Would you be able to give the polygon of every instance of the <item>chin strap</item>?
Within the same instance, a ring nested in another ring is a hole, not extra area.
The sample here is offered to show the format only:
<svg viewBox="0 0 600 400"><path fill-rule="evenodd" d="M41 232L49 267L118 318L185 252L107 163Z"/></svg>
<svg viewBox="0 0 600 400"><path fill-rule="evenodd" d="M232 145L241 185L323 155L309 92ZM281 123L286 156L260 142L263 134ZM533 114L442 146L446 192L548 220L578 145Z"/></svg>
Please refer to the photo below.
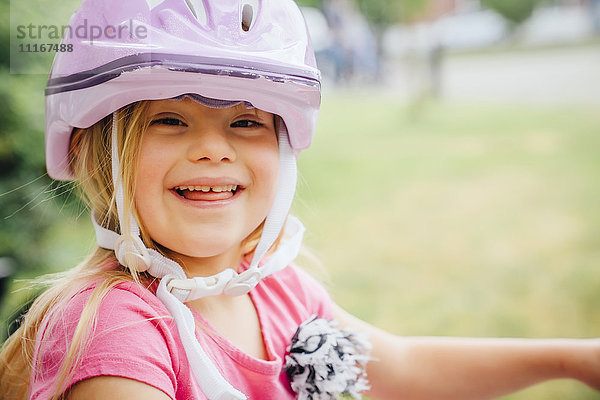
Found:
<svg viewBox="0 0 600 400"><path fill-rule="evenodd" d="M257 285L260 280L284 268L296 258L300 249L305 228L298 219L288 214L294 194L297 179L296 160L290 144L285 125L282 120L279 135L279 175L277 189L273 205L265 221L262 234L248 269L240 273L230 268L212 276L188 278L180 265L153 249L147 249L140 237L140 229L133 214L124 216L124 198L118 150L118 114L114 111L112 129L112 175L121 235L103 227L92 217L98 245L103 248L113 250L118 261L123 265L140 272L146 271L151 275L160 279L157 296L173 317L195 378L204 394L211 400L239 400L246 399L245 395L236 389L224 379L200 345L196 337L195 321L190 309L183 303L208 296L223 294L234 296L246 294ZM259 267L260 262L274 243L282 229L287 237L265 263ZM128 224L123 223L128 217Z"/></svg>
<svg viewBox="0 0 600 400"><path fill-rule="evenodd" d="M216 275L208 277L196 277L188 279L180 265L174 261L165 257L154 249L145 249L150 260L148 271L151 275L161 279L157 291L157 296L173 317L193 373L204 394L211 400L231 400L246 399L246 397L223 378L198 342L195 333L195 323L193 315L184 302L208 296L224 293L247 293L246 273L251 272L253 279L259 280L266 277L288 265L295 259L300 249L305 228L297 218L290 215L285 226L286 238L268 260L261 267L254 270L249 269L239 274L235 270L229 268ZM102 227L92 218L99 247L115 250L122 237L115 232Z"/></svg>
<svg viewBox="0 0 600 400"><path fill-rule="evenodd" d="M147 272L151 275L165 281L166 290L173 294L179 301L183 303L209 296L224 294L235 295L241 295L248 292L249 281L260 280L282 269L293 262L300 250L305 228L296 216L289 215L284 228L284 234L285 238L264 264L254 269L249 268L241 273L229 268L215 275L207 277L198 277L188 278L180 265L153 249L147 249L139 239L139 241L149 260ZM102 227L92 216L92 222L96 235L97 242L100 247L118 252L119 246L123 241L123 237L117 233Z"/></svg>

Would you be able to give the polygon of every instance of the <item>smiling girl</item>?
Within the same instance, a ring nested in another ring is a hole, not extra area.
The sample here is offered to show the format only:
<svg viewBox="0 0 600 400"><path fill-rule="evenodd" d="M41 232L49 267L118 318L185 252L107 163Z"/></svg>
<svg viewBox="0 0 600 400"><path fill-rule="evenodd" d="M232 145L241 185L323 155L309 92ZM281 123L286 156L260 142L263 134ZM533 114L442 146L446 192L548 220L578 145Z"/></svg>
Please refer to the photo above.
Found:
<svg viewBox="0 0 600 400"><path fill-rule="evenodd" d="M85 0L69 22L73 29L83 24L122 26L123 21L134 21L129 36L96 39L66 38L62 42L73 46L73 52L57 53L47 86L46 152L49 175L60 180L76 179L89 203L98 246L84 263L69 271L35 301L18 331L5 343L1 355L0 389L4 399L293 399L333 399L345 394L359 398L361 392L378 399L483 399L501 395L547 379L570 377L600 388L600 346L597 340L543 340L404 338L391 335L354 318L338 307L317 281L292 264L300 248L304 227L289 212L296 185L296 155L310 145L320 102L320 79L302 16L292 0L131 0ZM135 37L141 26L148 35Z"/></svg>

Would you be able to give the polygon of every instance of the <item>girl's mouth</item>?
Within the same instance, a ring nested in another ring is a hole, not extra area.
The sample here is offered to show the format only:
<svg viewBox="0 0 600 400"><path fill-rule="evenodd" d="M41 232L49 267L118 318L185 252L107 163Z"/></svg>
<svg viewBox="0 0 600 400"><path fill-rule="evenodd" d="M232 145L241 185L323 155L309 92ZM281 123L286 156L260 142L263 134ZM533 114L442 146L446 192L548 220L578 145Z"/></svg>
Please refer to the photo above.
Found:
<svg viewBox="0 0 600 400"><path fill-rule="evenodd" d="M216 201L229 199L235 196L240 191L244 189L238 185L222 185L220 186L177 186L172 189L176 194L188 200L195 201Z"/></svg>

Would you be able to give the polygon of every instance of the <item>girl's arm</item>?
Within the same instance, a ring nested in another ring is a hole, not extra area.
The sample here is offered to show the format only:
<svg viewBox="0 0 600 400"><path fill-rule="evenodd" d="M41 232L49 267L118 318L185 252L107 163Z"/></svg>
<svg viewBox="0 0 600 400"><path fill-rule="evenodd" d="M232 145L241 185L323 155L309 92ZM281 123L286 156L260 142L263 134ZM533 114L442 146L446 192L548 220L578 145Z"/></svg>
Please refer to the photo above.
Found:
<svg viewBox="0 0 600 400"><path fill-rule="evenodd" d="M452 399L468 400L473 399L491 399L549 379L564 378L576 379L600 391L600 339L482 339L460 338L404 338L391 335L356 318L336 306L334 310L334 317L342 327L349 327L367 334L373 346L371 356L375 359L367 364L367 373L372 389L366 395L378 399L396 399L400 396L406 400L431 399L441 400Z"/></svg>
<svg viewBox="0 0 600 400"><path fill-rule="evenodd" d="M93 400L116 399L139 400L171 400L169 396L157 388L135 380L113 376L100 376L88 379L75 383L67 392L64 397L67 400Z"/></svg>

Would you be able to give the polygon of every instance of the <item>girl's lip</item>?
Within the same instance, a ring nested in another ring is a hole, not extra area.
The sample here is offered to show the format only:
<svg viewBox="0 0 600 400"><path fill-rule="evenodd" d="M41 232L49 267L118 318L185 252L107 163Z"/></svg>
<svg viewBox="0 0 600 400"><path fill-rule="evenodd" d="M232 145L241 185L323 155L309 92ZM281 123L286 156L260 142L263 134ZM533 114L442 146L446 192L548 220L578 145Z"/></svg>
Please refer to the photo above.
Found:
<svg viewBox="0 0 600 400"><path fill-rule="evenodd" d="M244 190L244 188L239 185L237 189L232 196L226 199L214 200L194 200L188 199L183 196L179 194L175 188L170 189L169 192L172 193L175 198L187 205L198 208L214 208L223 207L228 205L237 200L241 195ZM184 185L187 186L204 186L202 185Z"/></svg>

